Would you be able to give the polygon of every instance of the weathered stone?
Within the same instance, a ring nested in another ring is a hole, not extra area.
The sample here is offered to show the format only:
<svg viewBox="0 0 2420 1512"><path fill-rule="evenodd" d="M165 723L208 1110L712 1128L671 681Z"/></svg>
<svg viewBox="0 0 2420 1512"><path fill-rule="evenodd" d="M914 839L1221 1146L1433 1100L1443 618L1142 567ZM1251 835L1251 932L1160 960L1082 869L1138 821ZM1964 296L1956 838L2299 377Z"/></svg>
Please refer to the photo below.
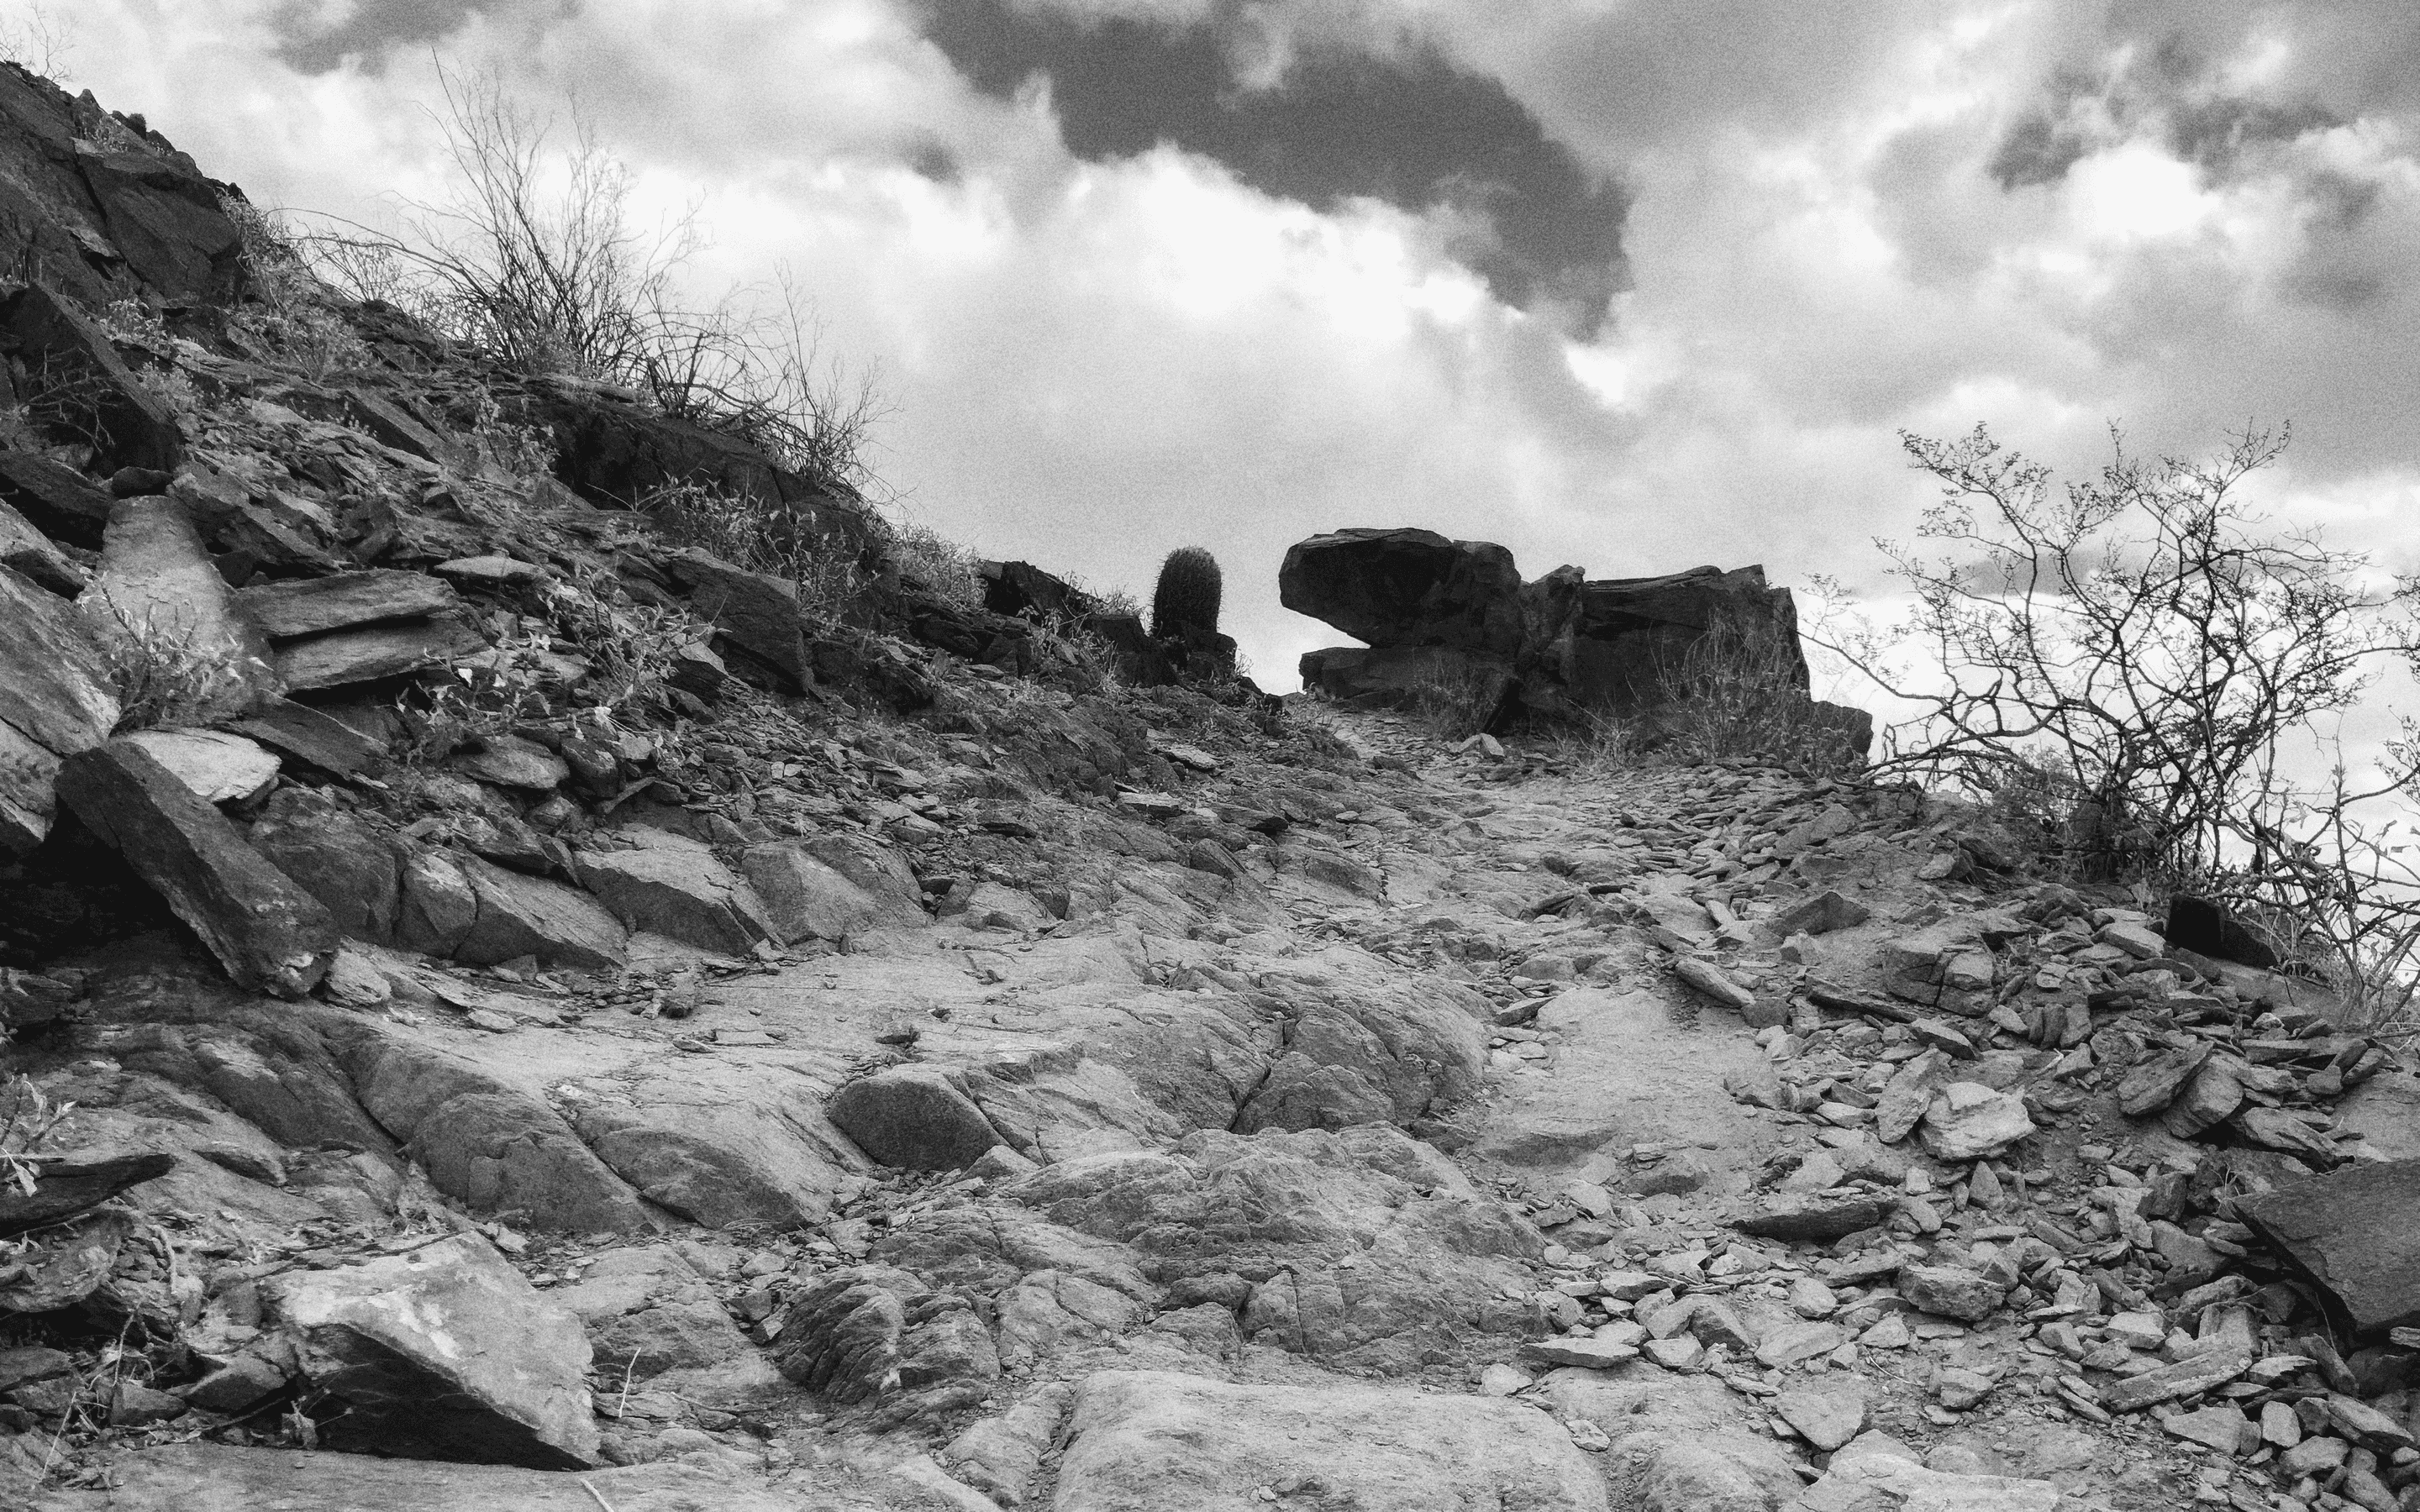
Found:
<svg viewBox="0 0 2420 1512"><path fill-rule="evenodd" d="M1962 1267L1941 1265L1905 1266L1899 1273L1898 1288L1911 1304L1924 1311L1970 1322L1984 1320L2001 1304L2008 1289L1976 1272Z"/></svg>
<svg viewBox="0 0 2420 1512"><path fill-rule="evenodd" d="M1835 890L1828 890L1800 902L1763 921L1775 935L1785 936L1797 933L1821 934L1863 924L1871 918L1870 909Z"/></svg>
<svg viewBox="0 0 2420 1512"><path fill-rule="evenodd" d="M2166 949L2186 950L2220 961L2232 962L2265 971L2277 965L2276 952L2250 929L2215 902L2180 893L2171 897L2163 935Z"/></svg>
<svg viewBox="0 0 2420 1512"><path fill-rule="evenodd" d="M1641 1353L1639 1344L1595 1337L1553 1337L1528 1344L1523 1350L1526 1360L1543 1367L1564 1366L1592 1369L1606 1369L1638 1359Z"/></svg>
<svg viewBox="0 0 2420 1512"><path fill-rule="evenodd" d="M97 464L105 471L131 465L173 473L182 457L182 440L173 410L124 365L104 332L41 285L32 283L0 301L0 346L24 363L26 377L19 380L17 397L42 423L93 448Z"/></svg>
<svg viewBox="0 0 2420 1512"><path fill-rule="evenodd" d="M625 957L627 932L606 908L586 893L550 880L510 872L476 856L461 856L457 864L476 897L476 918L453 949L454 959L473 964L493 964L534 953L546 963L591 969L619 965Z"/></svg>
<svg viewBox="0 0 2420 1512"><path fill-rule="evenodd" d="M237 602L180 501L154 495L118 501L106 532L101 571L80 606L101 644L119 643L129 664L156 666L155 679L178 673L194 687L168 712L180 718L211 719L242 716L277 694L267 639Z"/></svg>
<svg viewBox="0 0 2420 1512"><path fill-rule="evenodd" d="M829 832L807 837L803 841L810 855L868 893L885 910L881 924L917 928L931 923L921 903L922 890L914 873L896 850L862 835Z"/></svg>
<svg viewBox="0 0 2420 1512"><path fill-rule="evenodd" d="M1933 1470L1919 1462L1913 1451L1878 1432L1869 1432L1835 1453L1823 1474L1794 1505L1803 1512L1879 1512L1885 1508L1920 1508L1927 1512L2053 1512L2063 1501L2059 1487L2051 1481Z"/></svg>
<svg viewBox="0 0 2420 1512"><path fill-rule="evenodd" d="M1896 1144L1914 1132L1930 1108L1941 1085L1949 1078L1952 1058L1939 1052L1927 1052L1901 1064L1876 1102L1875 1137L1885 1145Z"/></svg>
<svg viewBox="0 0 2420 1512"><path fill-rule="evenodd" d="M523 588L544 580L548 576L545 569L535 564L499 555L480 555L442 562L429 570L435 575L460 587L494 590Z"/></svg>
<svg viewBox="0 0 2420 1512"><path fill-rule="evenodd" d="M440 957L450 957L479 920L479 897L457 857L448 853L413 847L405 849L401 871L401 893L396 915L394 942L403 948Z"/></svg>
<svg viewBox="0 0 2420 1512"><path fill-rule="evenodd" d="M85 573L20 513L0 501L0 565L15 571L39 586L64 597L72 598L83 591L87 581Z"/></svg>
<svg viewBox="0 0 2420 1512"><path fill-rule="evenodd" d="M457 616L445 615L427 620L345 629L294 640L275 648L277 674L288 689L299 691L333 688L400 676L425 669L447 665L487 650L489 644L476 629Z"/></svg>
<svg viewBox="0 0 2420 1512"><path fill-rule="evenodd" d="M2121 1110L2130 1117L2144 1117L2166 1108L2207 1061L2211 1053L2210 1042L2197 1039L2183 1047L2168 1049L2131 1068L2119 1083L2118 1093Z"/></svg>
<svg viewBox="0 0 2420 1512"><path fill-rule="evenodd" d="M1683 955L1673 961L1673 973L1690 986L1719 1002L1739 1011L1745 1017L1758 1006L1755 995L1732 980L1716 966L1694 956Z"/></svg>
<svg viewBox="0 0 2420 1512"><path fill-rule="evenodd" d="M2358 1148L2376 1160L2399 1161L2420 1159L2420 1078L2402 1071L2385 1071L2352 1088L2337 1102L2334 1110L2340 1128L2362 1138Z"/></svg>
<svg viewBox="0 0 2420 1512"><path fill-rule="evenodd" d="M1764 1333L1756 1341L1755 1350L1757 1359L1769 1367L1782 1368L1830 1351L1848 1340L1848 1334L1837 1325L1816 1320L1782 1324Z"/></svg>
<svg viewBox="0 0 2420 1512"><path fill-rule="evenodd" d="M631 849L582 853L579 864L580 880L632 932L652 933L724 954L742 955L774 931L753 888L728 871L709 848L695 841L659 830L641 828L621 833L638 843Z"/></svg>
<svg viewBox="0 0 2420 1512"><path fill-rule="evenodd" d="M1989 1372L1955 1366L1945 1366L1936 1373L1933 1383L1934 1397L1942 1407L1956 1412L1971 1410L1987 1398L1997 1388L1998 1379Z"/></svg>
<svg viewBox="0 0 2420 1512"><path fill-rule="evenodd" d="M2167 946L2158 932L2147 923L2120 920L2104 926L2095 933L2099 943L2114 946L2136 960L2150 960L2162 957Z"/></svg>
<svg viewBox="0 0 2420 1512"><path fill-rule="evenodd" d="M1935 1093L1920 1124L1920 1136L1927 1153L1940 1161L1967 1161L1999 1153L2036 1131L2022 1097L1995 1091L1980 1083L1952 1081Z"/></svg>
<svg viewBox="0 0 2420 1512"><path fill-rule="evenodd" d="M668 1246L653 1245L605 1252L574 1285L552 1290L549 1299L577 1316L586 1328L599 1368L646 1381L670 1370L709 1367L754 1355L752 1350L697 1271Z"/></svg>
<svg viewBox="0 0 2420 1512"><path fill-rule="evenodd" d="M2244 1090L2228 1060L2213 1059L2205 1062L2161 1115L2162 1127L2177 1138L2190 1138L2230 1117L2244 1103Z"/></svg>
<svg viewBox="0 0 2420 1512"><path fill-rule="evenodd" d="M340 1050L342 1065L364 1108L404 1147L402 1152L427 1171L433 1184L476 1211L543 1229L586 1233L637 1231L651 1223L644 1206L547 1103L501 1081L463 1058L409 1041L363 1030Z"/></svg>
<svg viewBox="0 0 2420 1512"><path fill-rule="evenodd" d="M1774 1400L1774 1411L1816 1449L1829 1452L1842 1447L1865 1428L1870 1404L1863 1382L1854 1380L1827 1379L1782 1391Z"/></svg>
<svg viewBox="0 0 2420 1512"><path fill-rule="evenodd" d="M714 624L726 643L745 655L748 664L763 670L783 689L796 692L815 681L806 646L805 628L796 583L742 568L694 548L675 554L665 562L666 571L690 593L692 608Z"/></svg>
<svg viewBox="0 0 2420 1512"><path fill-rule="evenodd" d="M471 748L458 750L448 758L447 766L469 778L501 786L543 793L550 792L569 779L570 769L564 759L535 741L509 733L486 736Z"/></svg>
<svg viewBox="0 0 2420 1512"><path fill-rule="evenodd" d="M105 661L75 607L6 567L0 567L0 844L20 854L36 848L48 834L55 806L54 784L62 760L97 746L108 737L121 713Z"/></svg>
<svg viewBox="0 0 2420 1512"><path fill-rule="evenodd" d="M282 764L277 757L244 736L212 731L190 730L138 731L122 738L139 747L205 801L216 804L245 801L259 795L276 780Z"/></svg>
<svg viewBox="0 0 2420 1512"><path fill-rule="evenodd" d="M2212 1350L2113 1382L2102 1392L2102 1404L2112 1412L2127 1412L2208 1391L2240 1377L2250 1365L2250 1356L2231 1350Z"/></svg>
<svg viewBox="0 0 2420 1512"><path fill-rule="evenodd" d="M324 974L337 941L337 927L325 907L296 887L246 843L229 822L138 746L116 741L78 754L60 768L58 794L90 830L120 852L134 870L194 932L238 985L293 998L307 995Z"/></svg>
<svg viewBox="0 0 2420 1512"><path fill-rule="evenodd" d="M826 1115L876 1161L887 1165L937 1170L959 1169L1002 1140L978 1105L939 1068L897 1065L849 1084L831 1098Z"/></svg>
<svg viewBox="0 0 2420 1512"><path fill-rule="evenodd" d="M1078 1386L1054 1504L1059 1512L1160 1512L1171 1507L1247 1507L1264 1486L1316 1481L1330 1503L1403 1512L1461 1512L1478 1506L1604 1512L1608 1504L1603 1481L1559 1424L1526 1406L1481 1397L1423 1395L1402 1387L1236 1385L1191 1376L1118 1371L1089 1375Z"/></svg>
<svg viewBox="0 0 2420 1512"><path fill-rule="evenodd" d="M1490 543L1451 541L1432 532L1414 529L1349 529L1300 541L1289 549L1279 575L1283 607L1312 616L1374 646L1437 645L1510 654L1519 649L1522 629L1518 595L1523 585L1510 551Z"/></svg>
<svg viewBox="0 0 2420 1512"><path fill-rule="evenodd" d="M50 540L89 549L101 548L114 503L109 495L74 470L42 455L0 449L0 499Z"/></svg>
<svg viewBox="0 0 2420 1512"><path fill-rule="evenodd" d="M0 1239L55 1224L93 1207L138 1184L166 1174L177 1165L174 1157L163 1152L154 1152L93 1160L58 1161L37 1167L32 1191L12 1184L0 1191Z"/></svg>
<svg viewBox="0 0 2420 1512"><path fill-rule="evenodd" d="M535 1292L483 1239L458 1234L402 1251L325 1270L287 1272L261 1285L263 1312L294 1339L303 1378L347 1409L329 1415L319 1431L329 1447L546 1469L581 1469L596 1463L597 1438L584 1380L592 1351L577 1319Z"/></svg>
<svg viewBox="0 0 2420 1512"><path fill-rule="evenodd" d="M1850 1195L1776 1196L1761 1203L1756 1212L1731 1221L1731 1227L1746 1234L1794 1242L1829 1242L1885 1223L1897 1209L1895 1199L1860 1193Z"/></svg>
<svg viewBox="0 0 2420 1512"><path fill-rule="evenodd" d="M836 941L884 923L898 921L904 909L895 902L885 903L814 856L805 840L767 842L751 848L742 856L742 870L761 903L774 936L784 945L810 938Z"/></svg>
<svg viewBox="0 0 2420 1512"><path fill-rule="evenodd" d="M458 607L460 601L443 580L418 572L378 569L273 582L243 590L239 596L243 608L271 638L285 640L383 622L415 620L444 613Z"/></svg>
<svg viewBox="0 0 2420 1512"><path fill-rule="evenodd" d="M367 1512L600 1512L600 1505L622 1512L879 1512L951 1505L926 1489L887 1476L861 1491L818 1489L806 1504L788 1489L776 1489L734 1463L737 1457L690 1453L644 1464L596 1469L580 1473L356 1454L237 1447L190 1441L120 1454L108 1464L109 1500L127 1509L179 1508L189 1512L303 1508ZM94 1494L77 1488L35 1494L26 1512L84 1512Z"/></svg>
<svg viewBox="0 0 2420 1512"><path fill-rule="evenodd" d="M229 729L333 776L376 775L386 765L386 748L321 710L281 698L225 726Z"/></svg>
<svg viewBox="0 0 2420 1512"><path fill-rule="evenodd" d="M2400 1160L2349 1166L2319 1177L2282 1183L2268 1193L2238 1199L2237 1210L2271 1243L2329 1293L2357 1331L2366 1333L2420 1324L2420 1249L2409 1237L2420 1231L2420 1160Z"/></svg>

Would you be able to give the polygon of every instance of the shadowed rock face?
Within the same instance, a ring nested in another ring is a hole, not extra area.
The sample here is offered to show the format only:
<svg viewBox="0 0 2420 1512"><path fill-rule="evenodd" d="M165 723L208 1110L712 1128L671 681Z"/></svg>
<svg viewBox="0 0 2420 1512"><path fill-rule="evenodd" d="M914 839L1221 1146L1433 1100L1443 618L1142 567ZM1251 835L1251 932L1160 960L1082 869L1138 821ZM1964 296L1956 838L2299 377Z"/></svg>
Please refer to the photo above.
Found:
<svg viewBox="0 0 2420 1512"><path fill-rule="evenodd" d="M1428 531L1352 529L1310 538L1291 548L1280 574L1281 602L1370 643L1310 652L1300 661L1304 685L1337 698L1399 703L1425 688L1451 688L1493 727L1522 714L1557 717L1581 713L1640 716L1668 706L1693 680L1723 677L1803 694L1808 686L1792 594L1767 584L1761 565L1726 570L1709 565L1659 577L1590 580L1569 564L1525 584L1508 550L1486 542L1454 542ZM1842 738L1861 751L1870 743L1870 719L1858 711L1838 709Z"/></svg>

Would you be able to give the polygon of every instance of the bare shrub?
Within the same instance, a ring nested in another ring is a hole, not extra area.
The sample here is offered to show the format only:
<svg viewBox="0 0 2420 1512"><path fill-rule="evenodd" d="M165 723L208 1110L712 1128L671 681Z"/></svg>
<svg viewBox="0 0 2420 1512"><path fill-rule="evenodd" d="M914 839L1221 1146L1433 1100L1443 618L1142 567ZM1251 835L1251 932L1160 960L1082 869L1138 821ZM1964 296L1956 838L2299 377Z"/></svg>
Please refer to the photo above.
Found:
<svg viewBox="0 0 2420 1512"><path fill-rule="evenodd" d="M810 303L784 272L772 291L741 289L701 310L681 301L677 273L704 240L693 211L644 231L630 217L634 177L579 113L559 149L552 122L518 107L495 76L439 71L445 105L436 116L455 174L452 193L438 200L399 202L400 231L388 232L340 221L298 240L319 274L355 299L380 299L528 374L568 374L628 387L661 410L740 438L788 468L861 492L872 486L871 429L886 411L870 372L853 378L827 352Z"/></svg>
<svg viewBox="0 0 2420 1512"><path fill-rule="evenodd" d="M1910 462L1943 485L1918 532L1939 554L1880 541L1916 608L1899 627L1860 626L1827 645L1917 714L1888 728L1879 767L2030 812L2063 867L2080 875L2212 895L2257 918L2291 921L2287 947L2308 967L2353 983L2357 1012L2406 1011L2420 931L2420 894L2378 806L2411 795L2420 748L2412 726L2366 784L2337 766L2331 782L2316 785L2293 774L2322 757L2323 722L2356 706L2386 667L2420 656L2413 583L2374 588L2369 560L2270 520L2243 500L2242 483L2283 455L2288 434L2246 428L2211 459L2138 458L2113 429L2113 458L2091 478L2055 487L2051 470L2004 450L1982 428L1950 442L1902 435Z"/></svg>
<svg viewBox="0 0 2420 1512"><path fill-rule="evenodd" d="M13 8L17 13L0 20L0 57L57 85L70 81L69 64L76 44L72 19L64 20L41 0Z"/></svg>
<svg viewBox="0 0 2420 1512"><path fill-rule="evenodd" d="M297 246L298 231L279 215L256 206L239 193L222 194L219 207L240 232L249 298L229 313L230 333L316 381L336 372L371 365L371 353L336 307L339 296L316 274Z"/></svg>
<svg viewBox="0 0 2420 1512"><path fill-rule="evenodd" d="M903 579L913 579L939 597L970 608L980 607L985 596L974 552L919 523L891 525L889 532L891 548Z"/></svg>

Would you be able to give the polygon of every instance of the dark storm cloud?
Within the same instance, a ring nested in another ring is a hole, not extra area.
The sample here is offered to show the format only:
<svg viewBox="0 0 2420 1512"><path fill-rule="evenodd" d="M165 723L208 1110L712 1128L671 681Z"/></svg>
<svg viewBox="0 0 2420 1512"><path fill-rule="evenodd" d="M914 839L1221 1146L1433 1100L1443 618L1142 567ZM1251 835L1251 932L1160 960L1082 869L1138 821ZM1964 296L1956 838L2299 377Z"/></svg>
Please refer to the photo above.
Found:
<svg viewBox="0 0 2420 1512"><path fill-rule="evenodd" d="M271 28L281 39L274 51L280 59L306 75L330 72L351 59L375 73L397 49L428 47L455 35L475 16L535 13L549 19L566 19L578 14L578 0L338 0L334 6L316 0L279 0L267 16Z"/></svg>
<svg viewBox="0 0 2420 1512"><path fill-rule="evenodd" d="M2320 91L2338 83L2286 75L2258 95L2227 85L2224 73L2228 45L2247 39L2244 32L2190 34L2147 15L2134 17L2140 30L2118 26L2092 40L2103 65L2096 69L2071 62L2052 69L2040 86L2041 101L2019 116L2005 131L1986 169L2006 191L2056 182L2093 151L2145 134L2155 136L2177 158L2195 164L2215 180L2264 162L2263 150L2345 124L2347 116L2322 99Z"/></svg>
<svg viewBox="0 0 2420 1512"><path fill-rule="evenodd" d="M1219 161L1250 187L1326 210L1356 197L1371 197L1415 213L1441 211L1449 252L1485 279L1497 297L1523 309L1550 310L1581 333L1593 332L1625 277L1620 239L1628 201L1620 188L1592 176L1493 79L1456 68L1434 49L1413 44L1385 55L1315 45L1295 55L1273 87L1247 87L1235 75L1236 35L1221 23L1172 23L1117 17L1090 20L991 0L947 0L929 10L925 33L982 92L1006 100L1034 75L1047 76L1068 149L1091 161L1128 158L1165 143Z"/></svg>

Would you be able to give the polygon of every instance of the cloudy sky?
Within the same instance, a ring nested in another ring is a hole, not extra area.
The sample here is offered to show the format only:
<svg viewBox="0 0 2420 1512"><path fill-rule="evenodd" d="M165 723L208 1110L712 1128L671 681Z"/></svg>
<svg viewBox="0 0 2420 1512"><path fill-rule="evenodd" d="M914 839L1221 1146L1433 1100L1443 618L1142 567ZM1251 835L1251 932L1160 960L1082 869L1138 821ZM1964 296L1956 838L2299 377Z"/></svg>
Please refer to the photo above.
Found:
<svg viewBox="0 0 2420 1512"><path fill-rule="evenodd" d="M1897 431L1952 434L1978 423L2063 466L2095 461L2113 420L2145 451L2204 451L2245 421L2293 423L2291 465L2270 480L2280 511L2419 567L2420 8L2404 0L2284 5L2126 0L74 0L65 63L74 84L149 121L259 202L377 219L380 196L441 187L433 65L497 70L533 108L585 112L638 174L651 212L695 204L713 244L689 270L702 293L790 270L816 299L833 350L876 370L894 408L877 464L914 517L978 548L1146 594L1156 559L1178 544L1209 545L1227 569L1230 628L1267 687L1291 689L1298 653L1342 638L1278 608L1274 574L1290 541L1335 526L1412 524L1507 544L1532 576L1567 561L1606 577L1759 562L1784 583L1821 572L1876 586L1875 533L1907 534L1930 490L1901 465Z"/></svg>

